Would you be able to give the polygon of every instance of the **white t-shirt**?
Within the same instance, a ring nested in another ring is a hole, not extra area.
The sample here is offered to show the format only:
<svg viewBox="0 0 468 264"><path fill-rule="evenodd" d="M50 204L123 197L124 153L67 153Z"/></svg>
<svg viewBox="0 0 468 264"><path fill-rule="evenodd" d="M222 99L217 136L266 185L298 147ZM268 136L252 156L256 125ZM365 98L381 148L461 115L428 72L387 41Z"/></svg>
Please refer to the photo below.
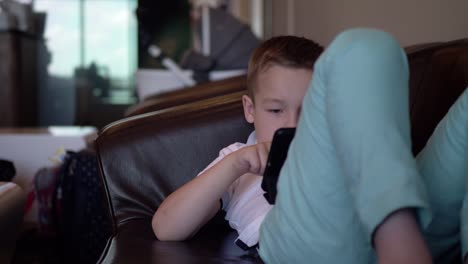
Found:
<svg viewBox="0 0 468 264"><path fill-rule="evenodd" d="M225 219L229 222L230 226L238 232L238 240L240 240L249 247L256 245L259 239L259 228L266 215L272 207L266 200L263 195L265 193L261 188L262 176L250 173L248 173L241 176L231 184L222 197L223 209L226 213ZM255 131L250 134L246 144L240 143L234 143L221 150L218 157L210 164L200 174L213 166L227 155L246 146L256 144Z"/></svg>

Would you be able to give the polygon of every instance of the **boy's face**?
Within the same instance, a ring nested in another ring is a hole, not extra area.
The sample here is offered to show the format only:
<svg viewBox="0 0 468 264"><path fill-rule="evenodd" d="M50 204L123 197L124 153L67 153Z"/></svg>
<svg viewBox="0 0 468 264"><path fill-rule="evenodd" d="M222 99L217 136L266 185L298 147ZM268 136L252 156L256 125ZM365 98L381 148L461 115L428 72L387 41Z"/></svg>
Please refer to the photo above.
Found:
<svg viewBox="0 0 468 264"><path fill-rule="evenodd" d="M254 123L258 142L264 142L271 141L276 130L282 127L296 127L300 115L302 102L312 77L312 70L290 68L277 65L273 65L266 70L258 74L256 82L256 88L254 91L254 102L250 96L244 95L243 100L244 112L246 120L250 123Z"/></svg>

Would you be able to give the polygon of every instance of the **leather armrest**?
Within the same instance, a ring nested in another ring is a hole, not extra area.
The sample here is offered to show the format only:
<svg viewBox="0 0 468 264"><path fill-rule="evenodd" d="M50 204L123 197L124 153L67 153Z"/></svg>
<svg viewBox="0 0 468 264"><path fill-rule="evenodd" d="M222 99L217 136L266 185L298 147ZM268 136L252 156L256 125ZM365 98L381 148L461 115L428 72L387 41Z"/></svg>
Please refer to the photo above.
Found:
<svg viewBox="0 0 468 264"><path fill-rule="evenodd" d="M234 242L237 237L237 233L226 225L222 225L211 222L197 233L193 238L187 241L175 242L165 242L157 240L152 231L150 219L133 219L120 226L119 232L114 235L109 241L98 263L104 264L111 263L149 263L170 264L177 263L263 263L259 256L255 248L245 251L239 248Z"/></svg>
<svg viewBox="0 0 468 264"><path fill-rule="evenodd" d="M13 255L15 249L16 243L21 226L23 217L26 198L22 188L13 183L0 182L0 263L9 263Z"/></svg>

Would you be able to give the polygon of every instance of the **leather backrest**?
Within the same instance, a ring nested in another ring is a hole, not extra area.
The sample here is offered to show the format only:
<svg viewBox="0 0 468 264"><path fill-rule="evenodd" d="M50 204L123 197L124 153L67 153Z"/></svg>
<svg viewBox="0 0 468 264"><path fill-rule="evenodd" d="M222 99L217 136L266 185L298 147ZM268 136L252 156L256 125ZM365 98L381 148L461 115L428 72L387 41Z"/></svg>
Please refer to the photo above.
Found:
<svg viewBox="0 0 468 264"><path fill-rule="evenodd" d="M114 229L132 218L143 218L150 219L159 205L167 195L196 175L218 156L220 150L226 146L235 142L245 142L253 128L244 120L241 99L243 92L239 92L228 95L204 100L125 119L112 124L102 130L96 141L96 147L99 154L100 169L109 199L109 204L114 220Z"/></svg>
<svg viewBox="0 0 468 264"><path fill-rule="evenodd" d="M410 69L410 112L413 147L413 153L417 154L424 146L438 123L458 97L468 86L468 39L462 39L419 50L408 53Z"/></svg>
<svg viewBox="0 0 468 264"><path fill-rule="evenodd" d="M246 75L238 76L216 81L199 84L192 87L168 92L149 97L143 101L129 108L124 115L129 116L133 116L158 110L178 105L210 98L222 95L246 90Z"/></svg>

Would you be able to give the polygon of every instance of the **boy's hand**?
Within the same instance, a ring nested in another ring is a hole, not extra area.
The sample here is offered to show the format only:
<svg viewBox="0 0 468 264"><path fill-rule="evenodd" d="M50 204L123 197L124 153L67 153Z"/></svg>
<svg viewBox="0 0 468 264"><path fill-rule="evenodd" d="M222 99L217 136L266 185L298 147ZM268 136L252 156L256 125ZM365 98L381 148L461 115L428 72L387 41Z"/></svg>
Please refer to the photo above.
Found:
<svg viewBox="0 0 468 264"><path fill-rule="evenodd" d="M234 163L236 167L239 171L239 174L242 175L246 173L251 173L259 175L263 175L266 165L271 145L271 142L264 142L262 143L258 143L241 149L233 153L236 159Z"/></svg>

